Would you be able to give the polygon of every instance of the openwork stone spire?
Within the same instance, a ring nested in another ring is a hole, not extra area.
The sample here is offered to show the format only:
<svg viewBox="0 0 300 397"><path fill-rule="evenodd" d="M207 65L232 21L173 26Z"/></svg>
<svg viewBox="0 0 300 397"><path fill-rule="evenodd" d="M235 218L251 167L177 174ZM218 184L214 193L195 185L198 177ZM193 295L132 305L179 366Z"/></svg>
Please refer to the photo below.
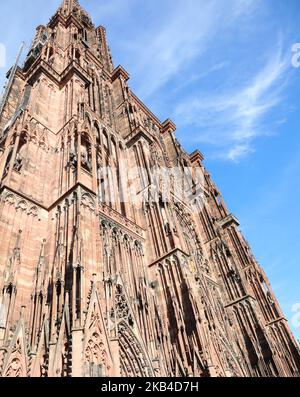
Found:
<svg viewBox="0 0 300 397"><path fill-rule="evenodd" d="M68 12L73 12L71 11L75 8L73 7L80 7L78 0L63 0L61 7L62 10Z"/></svg>
<svg viewBox="0 0 300 397"><path fill-rule="evenodd" d="M63 0L61 7L59 9L60 12L65 16L72 14L78 18L82 21L83 21L88 25L92 27L93 27L93 24L90 16L80 5L78 1L79 0Z"/></svg>

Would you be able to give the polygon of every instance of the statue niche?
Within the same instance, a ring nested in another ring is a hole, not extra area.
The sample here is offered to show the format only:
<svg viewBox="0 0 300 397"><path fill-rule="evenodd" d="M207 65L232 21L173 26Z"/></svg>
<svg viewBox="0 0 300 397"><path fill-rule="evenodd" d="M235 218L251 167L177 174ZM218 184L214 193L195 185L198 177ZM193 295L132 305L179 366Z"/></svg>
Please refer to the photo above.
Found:
<svg viewBox="0 0 300 397"><path fill-rule="evenodd" d="M81 164L82 168L89 172L93 171L92 170L92 164L91 147L91 143L88 136L85 134L83 134L81 138L80 157Z"/></svg>
<svg viewBox="0 0 300 397"><path fill-rule="evenodd" d="M21 172L22 169L24 165L25 155L25 148L27 141L26 136L23 134L20 138L20 139L16 155L14 163L13 168L14 171Z"/></svg>
<svg viewBox="0 0 300 397"><path fill-rule="evenodd" d="M77 134L74 140L70 140L69 143L71 147L69 154L69 160L66 166L75 170L77 166L78 161L80 161L81 167L86 171L90 173L92 172L92 148L90 140L87 134L83 133L80 140L80 145L79 144ZM78 150L79 145L81 147Z"/></svg>
<svg viewBox="0 0 300 397"><path fill-rule="evenodd" d="M69 153L69 157L66 168L70 168L74 171L77 167L77 157L78 137L76 132L74 135L68 135L68 145L70 149Z"/></svg>
<svg viewBox="0 0 300 397"><path fill-rule="evenodd" d="M7 156L3 174L2 179L4 179L7 175L9 171L12 161L13 161L13 170L19 172L20 172L23 167L25 158L25 148L27 141L26 135L24 133L20 138L17 151L14 160L13 157L14 150L14 146L16 143L16 139L9 149L9 152Z"/></svg>

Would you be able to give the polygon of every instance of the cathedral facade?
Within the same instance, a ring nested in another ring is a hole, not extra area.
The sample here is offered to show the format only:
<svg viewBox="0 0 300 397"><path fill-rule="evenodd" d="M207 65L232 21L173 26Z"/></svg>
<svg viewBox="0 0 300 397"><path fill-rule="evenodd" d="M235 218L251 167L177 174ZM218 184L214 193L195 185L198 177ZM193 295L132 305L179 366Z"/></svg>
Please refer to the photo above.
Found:
<svg viewBox="0 0 300 397"><path fill-rule="evenodd" d="M95 27L91 19L76 0L65 0L47 25L38 27L30 50L22 67L15 65L8 73L8 85L1 105L0 128L0 376L5 377L175 377L271 377L300 375L299 349L263 271L239 229L238 219L228 211L221 195L203 164L203 156L198 150L189 155L175 138L176 127L170 119L162 123L128 87L129 74L120 66L114 68L103 26Z"/></svg>

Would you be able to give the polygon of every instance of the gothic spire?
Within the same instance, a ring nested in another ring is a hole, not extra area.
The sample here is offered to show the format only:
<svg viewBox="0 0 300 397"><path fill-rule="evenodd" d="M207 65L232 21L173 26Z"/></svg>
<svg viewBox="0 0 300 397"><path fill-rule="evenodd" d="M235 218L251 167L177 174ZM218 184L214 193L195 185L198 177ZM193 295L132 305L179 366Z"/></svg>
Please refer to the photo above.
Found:
<svg viewBox="0 0 300 397"><path fill-rule="evenodd" d="M61 7L62 11L66 11L67 13L71 12L74 8L75 7L80 7L78 0L63 0L62 3Z"/></svg>
<svg viewBox="0 0 300 397"><path fill-rule="evenodd" d="M60 7L58 11L60 11L63 15L67 16L72 13L75 13L75 15L78 11L83 12L83 10L78 1L79 0L63 0Z"/></svg>
<svg viewBox="0 0 300 397"><path fill-rule="evenodd" d="M87 12L81 7L78 0L63 0L59 10L64 16L67 16L72 13L74 15L78 17L79 16L87 23L91 26L93 26L92 20L91 19Z"/></svg>
<svg viewBox="0 0 300 397"><path fill-rule="evenodd" d="M36 270L36 275L35 292L39 289L43 282L45 259L45 249L46 239L43 239L41 246L39 259Z"/></svg>

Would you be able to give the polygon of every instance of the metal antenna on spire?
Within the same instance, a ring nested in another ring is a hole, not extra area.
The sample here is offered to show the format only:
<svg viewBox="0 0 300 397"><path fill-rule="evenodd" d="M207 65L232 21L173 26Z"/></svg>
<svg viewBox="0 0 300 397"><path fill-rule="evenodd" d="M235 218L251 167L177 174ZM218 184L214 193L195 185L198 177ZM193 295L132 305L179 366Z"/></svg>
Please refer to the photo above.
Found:
<svg viewBox="0 0 300 397"><path fill-rule="evenodd" d="M11 89L14 79L17 69L20 58L23 50L25 46L25 42L22 42L22 43L17 54L17 56L14 64L10 72L9 79L7 83L4 87L4 92L1 100L0 107L0 117L2 113L7 99Z"/></svg>

